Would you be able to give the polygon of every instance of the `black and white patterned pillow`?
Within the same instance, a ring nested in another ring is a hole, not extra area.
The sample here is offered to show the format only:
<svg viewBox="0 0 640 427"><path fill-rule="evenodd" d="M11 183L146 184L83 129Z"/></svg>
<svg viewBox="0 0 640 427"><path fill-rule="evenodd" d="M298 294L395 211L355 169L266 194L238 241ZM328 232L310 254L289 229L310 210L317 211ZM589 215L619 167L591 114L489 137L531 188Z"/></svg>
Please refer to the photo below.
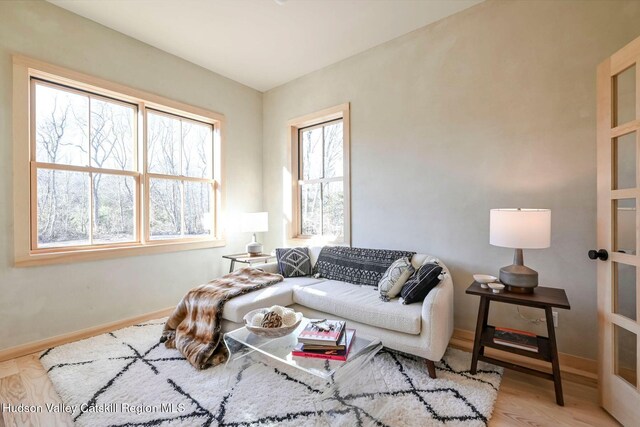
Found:
<svg viewBox="0 0 640 427"><path fill-rule="evenodd" d="M339 246L326 246L322 248L315 266L314 272L327 279L347 282L351 283L376 287L384 274L392 263L400 258L406 257L410 259L415 253L413 252L392 250L356 248Z"/></svg>
<svg viewBox="0 0 640 427"><path fill-rule="evenodd" d="M403 304L409 304L423 301L431 290L437 286L441 282L442 267L436 263L425 263L416 271L414 275L409 278L401 290L401 296L403 299Z"/></svg>
<svg viewBox="0 0 640 427"><path fill-rule="evenodd" d="M378 284L378 289L380 293L380 299L384 301L388 301L399 295L404 284L412 275L415 271L409 258L403 257L393 262L391 266L387 270Z"/></svg>
<svg viewBox="0 0 640 427"><path fill-rule="evenodd" d="M301 277L311 275L311 261L307 247L298 247L296 248L276 248L276 254L279 272L284 278L293 277Z"/></svg>

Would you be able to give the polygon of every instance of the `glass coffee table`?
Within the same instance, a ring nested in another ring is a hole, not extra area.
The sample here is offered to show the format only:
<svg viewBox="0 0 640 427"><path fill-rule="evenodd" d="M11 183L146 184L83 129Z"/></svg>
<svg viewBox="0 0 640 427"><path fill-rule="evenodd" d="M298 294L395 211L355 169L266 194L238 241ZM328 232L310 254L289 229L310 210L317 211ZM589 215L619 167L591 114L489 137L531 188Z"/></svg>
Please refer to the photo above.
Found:
<svg viewBox="0 0 640 427"><path fill-rule="evenodd" d="M320 398L325 399L332 397L335 389L359 376L359 372L383 347L380 339L359 335L357 331L346 361L340 361L316 358L295 357L290 354L297 344L297 336L305 327L311 319L304 318L296 330L290 334L279 338L267 338L258 336L243 327L224 334L223 339L229 354L227 365L249 356L258 356L266 363L276 368L288 366L302 373L310 374L319 379L325 384L325 389Z"/></svg>

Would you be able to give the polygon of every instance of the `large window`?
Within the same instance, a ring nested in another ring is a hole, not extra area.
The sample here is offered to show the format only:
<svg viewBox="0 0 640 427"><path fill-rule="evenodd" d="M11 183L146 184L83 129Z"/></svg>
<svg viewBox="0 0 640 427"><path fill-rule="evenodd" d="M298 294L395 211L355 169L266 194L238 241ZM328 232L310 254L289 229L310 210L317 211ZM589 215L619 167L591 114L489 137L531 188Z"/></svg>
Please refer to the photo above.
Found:
<svg viewBox="0 0 640 427"><path fill-rule="evenodd" d="M322 242L341 243L349 243L349 198L348 131L348 105L344 105L290 122L291 129L295 134L292 141L294 154L293 163L295 180L294 187L294 226L292 237L302 239L315 239Z"/></svg>
<svg viewBox="0 0 640 427"><path fill-rule="evenodd" d="M80 80L75 80L45 71L49 66L43 63L38 69L26 66L22 57L14 66L15 81L14 92L20 99L14 102L16 222L16 264L38 263L34 259L59 261L67 255L98 253L102 256L112 250L120 255L138 252L145 248L157 248L150 252L217 246L224 243L219 236L218 221L221 196L220 164L221 150L220 131L222 116L193 107L68 71Z"/></svg>

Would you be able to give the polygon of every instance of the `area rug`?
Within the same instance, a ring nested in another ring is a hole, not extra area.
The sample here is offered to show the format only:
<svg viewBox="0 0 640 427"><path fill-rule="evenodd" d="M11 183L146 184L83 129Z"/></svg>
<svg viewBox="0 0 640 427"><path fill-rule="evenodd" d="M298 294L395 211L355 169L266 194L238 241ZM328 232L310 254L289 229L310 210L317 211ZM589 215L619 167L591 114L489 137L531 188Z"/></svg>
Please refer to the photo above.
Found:
<svg viewBox="0 0 640 427"><path fill-rule="evenodd" d="M502 368L480 362L476 376L469 373L471 354L449 348L442 361L436 364L437 379L428 378L424 359L384 349L352 380L326 400L318 400L325 385L318 379L286 366L274 366L262 360L242 359L228 367L222 365L202 371L195 370L178 352L159 343L164 318L50 349L41 354L40 359L63 403L61 407L48 409L68 411L78 426L209 426L230 427L253 426L399 426L427 426L446 425L485 426L491 415L501 380Z"/></svg>

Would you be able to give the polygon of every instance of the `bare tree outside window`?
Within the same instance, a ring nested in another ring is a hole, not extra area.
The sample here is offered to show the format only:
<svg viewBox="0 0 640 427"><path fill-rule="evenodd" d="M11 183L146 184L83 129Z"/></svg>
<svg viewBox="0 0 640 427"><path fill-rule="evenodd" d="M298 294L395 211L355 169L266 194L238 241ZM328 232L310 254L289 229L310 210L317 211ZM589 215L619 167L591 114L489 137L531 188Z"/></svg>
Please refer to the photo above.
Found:
<svg viewBox="0 0 640 427"><path fill-rule="evenodd" d="M81 166L86 166L88 161L89 142L88 138L89 106L89 97L81 94L60 90L48 85L36 84L35 89L36 106L35 111L36 126L35 130L36 144L36 161L41 162Z"/></svg>
<svg viewBox="0 0 640 427"><path fill-rule="evenodd" d="M325 236L339 242L344 240L344 199L343 176L344 165L343 154L343 124L342 119L299 130L300 149L299 170L301 193L300 213L301 219L301 234L305 236Z"/></svg>

